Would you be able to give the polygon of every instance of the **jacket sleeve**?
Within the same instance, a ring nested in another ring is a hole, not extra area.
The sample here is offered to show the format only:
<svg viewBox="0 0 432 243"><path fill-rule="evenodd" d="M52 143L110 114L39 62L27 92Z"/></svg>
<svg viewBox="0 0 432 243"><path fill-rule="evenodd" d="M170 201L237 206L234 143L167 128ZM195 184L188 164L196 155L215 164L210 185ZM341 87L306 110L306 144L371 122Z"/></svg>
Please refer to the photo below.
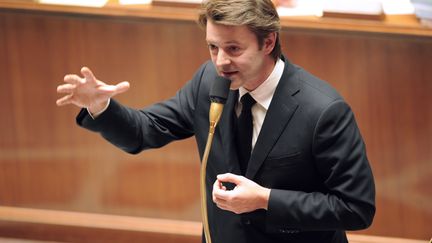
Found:
<svg viewBox="0 0 432 243"><path fill-rule="evenodd" d="M111 101L109 106L105 112L93 120L85 109L81 110L76 119L78 125L92 131L100 133L104 138L114 145L129 153L137 153L145 149L152 148L157 148L167 144L172 141L187 138L194 135L194 117L196 105L197 93L198 92L202 76L206 66L204 64L194 76L194 78L178 91L175 96L165 101L152 105L147 108L139 110L133 109L122 105L114 100Z"/></svg>
<svg viewBox="0 0 432 243"><path fill-rule="evenodd" d="M308 192L271 189L267 215L267 230L277 232L292 232L314 230L356 230L366 228L371 225L375 212L375 187L372 172L366 154L365 145L362 139L353 114L348 105L342 100L336 100L323 110L315 126L312 147L313 156L320 178L327 192Z"/></svg>

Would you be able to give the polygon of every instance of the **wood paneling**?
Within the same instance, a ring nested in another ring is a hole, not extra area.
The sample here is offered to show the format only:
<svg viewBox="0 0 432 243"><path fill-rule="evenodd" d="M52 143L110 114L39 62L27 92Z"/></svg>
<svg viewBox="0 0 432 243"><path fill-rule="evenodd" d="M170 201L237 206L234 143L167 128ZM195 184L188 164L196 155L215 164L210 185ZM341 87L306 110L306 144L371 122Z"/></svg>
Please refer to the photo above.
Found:
<svg viewBox="0 0 432 243"><path fill-rule="evenodd" d="M1 191L0 204L7 205L26 206L148 216L171 217L182 219L199 220L199 186L198 182L199 160L193 139L173 144L160 150L150 151L137 156L128 155L108 144L98 136L77 127L73 121L78 109L74 107L56 107L55 101L58 97L55 91L66 73L77 73L82 65L88 65L100 79L111 83L127 80L131 82L131 91L117 98L132 107L142 107L172 96L191 76L208 55L203 33L199 31L194 23L150 20L142 22L100 18L82 18L53 15L2 13L0 17L0 38L1 108L5 115L1 117L0 156L0 187ZM176 191L177 186L181 185L182 191Z"/></svg>
<svg viewBox="0 0 432 243"><path fill-rule="evenodd" d="M128 155L108 144L100 137L77 127L73 121L78 110L74 107L56 107L55 100L59 97L55 91L66 73L77 73L83 65L89 66L99 79L112 83L127 80L131 82L131 89L117 98L123 103L138 108L169 97L190 78L201 63L208 58L203 32L190 20L175 21L153 18L125 18L102 14L98 15L61 14L53 12L11 11L0 9L0 108L2 112L0 123L0 205L126 215L200 221L198 188L199 160L193 139L177 142L158 150L152 150L136 155ZM333 84L352 106L366 143L377 186L377 215L371 228L360 233L378 235L422 239L430 239L430 224L432 217L432 192L430 188L432 169L432 90L432 70L429 65L432 54L432 38L405 35L300 28L286 25L281 34L284 52L290 60Z"/></svg>

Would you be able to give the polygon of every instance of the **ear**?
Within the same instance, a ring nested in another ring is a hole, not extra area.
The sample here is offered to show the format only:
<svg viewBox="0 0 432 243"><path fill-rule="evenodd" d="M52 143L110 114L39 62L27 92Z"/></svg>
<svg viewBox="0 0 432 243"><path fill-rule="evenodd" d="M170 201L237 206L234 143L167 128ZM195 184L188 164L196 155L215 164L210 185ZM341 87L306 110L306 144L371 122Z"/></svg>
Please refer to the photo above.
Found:
<svg viewBox="0 0 432 243"><path fill-rule="evenodd" d="M277 37L277 33L275 32L273 32L269 34L264 40L263 48L266 54L270 54L273 50L274 49Z"/></svg>

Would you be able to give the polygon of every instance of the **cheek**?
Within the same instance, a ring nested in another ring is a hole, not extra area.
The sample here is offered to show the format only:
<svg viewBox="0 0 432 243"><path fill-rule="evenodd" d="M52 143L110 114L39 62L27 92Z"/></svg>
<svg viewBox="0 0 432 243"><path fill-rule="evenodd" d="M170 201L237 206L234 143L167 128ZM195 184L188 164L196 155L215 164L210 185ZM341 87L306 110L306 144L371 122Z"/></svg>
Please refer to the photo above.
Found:
<svg viewBox="0 0 432 243"><path fill-rule="evenodd" d="M245 71L249 70L255 66L259 60L257 56L250 54L246 54L241 57L243 58L239 58L236 63L237 63L238 66L241 66L244 70Z"/></svg>
<svg viewBox="0 0 432 243"><path fill-rule="evenodd" d="M213 58L213 56L211 56L211 60L213 64L213 65L215 68L218 74L219 75L220 75L219 72L218 68L216 64L216 60L217 59Z"/></svg>
<svg viewBox="0 0 432 243"><path fill-rule="evenodd" d="M247 76L249 75L253 72L254 68L255 67L251 64L253 63L248 62L239 62L241 63L236 63L237 66L241 72L242 77L243 76Z"/></svg>
<svg viewBox="0 0 432 243"><path fill-rule="evenodd" d="M210 57L214 65L215 63L216 65L216 56L211 53L213 52L210 52Z"/></svg>
<svg viewBox="0 0 432 243"><path fill-rule="evenodd" d="M254 57L256 58L250 60L248 63L248 67L251 72L256 72L260 70L261 70L263 63L261 58L257 57Z"/></svg>

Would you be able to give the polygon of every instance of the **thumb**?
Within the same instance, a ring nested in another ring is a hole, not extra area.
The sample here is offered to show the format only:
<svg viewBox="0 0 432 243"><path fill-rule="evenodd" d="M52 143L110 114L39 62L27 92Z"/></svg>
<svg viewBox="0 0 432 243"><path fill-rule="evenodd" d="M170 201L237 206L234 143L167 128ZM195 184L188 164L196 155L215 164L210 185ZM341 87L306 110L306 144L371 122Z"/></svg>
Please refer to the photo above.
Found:
<svg viewBox="0 0 432 243"><path fill-rule="evenodd" d="M116 89L115 94L119 94L127 91L130 87L130 83L126 81L124 81L116 85Z"/></svg>
<svg viewBox="0 0 432 243"><path fill-rule="evenodd" d="M241 183L244 177L240 176L230 173L224 173L226 174L221 174L217 176L217 179L222 182L228 182L233 183L237 185Z"/></svg>
<svg viewBox="0 0 432 243"><path fill-rule="evenodd" d="M104 92L112 96L122 93L128 90L130 86L129 82L125 81L115 85L103 85L99 87L99 90Z"/></svg>

